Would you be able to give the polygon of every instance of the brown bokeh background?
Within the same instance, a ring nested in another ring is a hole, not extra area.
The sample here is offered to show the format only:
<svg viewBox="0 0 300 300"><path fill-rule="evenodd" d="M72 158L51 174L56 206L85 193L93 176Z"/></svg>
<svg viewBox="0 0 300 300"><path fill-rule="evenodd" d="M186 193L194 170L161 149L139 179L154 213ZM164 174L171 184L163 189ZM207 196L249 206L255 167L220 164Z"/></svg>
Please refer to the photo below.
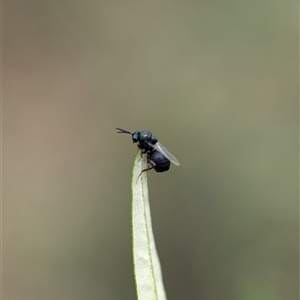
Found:
<svg viewBox="0 0 300 300"><path fill-rule="evenodd" d="M298 4L293 1L134 1L13 1L3 1L3 112L3 205L3 300L89 299L118 300L136 299L131 254L130 185L133 156L137 152L128 135L116 135L115 126L129 130L148 129L180 160L181 166L163 174L149 173L149 187L154 230L168 298L175 300L187 299L260 300L298 299L298 227Z"/></svg>

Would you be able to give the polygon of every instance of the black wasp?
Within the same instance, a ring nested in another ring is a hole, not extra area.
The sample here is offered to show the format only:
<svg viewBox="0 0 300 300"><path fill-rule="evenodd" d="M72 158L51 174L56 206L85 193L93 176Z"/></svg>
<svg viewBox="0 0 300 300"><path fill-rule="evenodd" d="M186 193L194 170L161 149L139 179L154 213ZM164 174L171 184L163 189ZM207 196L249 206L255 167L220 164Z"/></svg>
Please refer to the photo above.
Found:
<svg viewBox="0 0 300 300"><path fill-rule="evenodd" d="M151 166L141 172L144 172L153 169L157 172L164 172L170 169L170 162L177 166L181 165L178 160L164 147L150 131L135 131L132 133L126 130L117 127L118 133L126 133L131 135L133 143L137 143L138 147L142 150L143 153L147 154L147 161Z"/></svg>

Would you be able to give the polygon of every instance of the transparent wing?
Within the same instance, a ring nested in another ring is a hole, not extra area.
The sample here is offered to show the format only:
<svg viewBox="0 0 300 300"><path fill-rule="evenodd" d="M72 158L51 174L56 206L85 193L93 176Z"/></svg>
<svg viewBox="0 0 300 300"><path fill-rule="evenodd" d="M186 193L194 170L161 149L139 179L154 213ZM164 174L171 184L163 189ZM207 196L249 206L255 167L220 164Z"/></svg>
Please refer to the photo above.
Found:
<svg viewBox="0 0 300 300"><path fill-rule="evenodd" d="M160 142L153 144L147 142L148 144L156 150L158 151L168 159L175 165L178 166L180 165L179 161L175 158L175 156L170 153Z"/></svg>

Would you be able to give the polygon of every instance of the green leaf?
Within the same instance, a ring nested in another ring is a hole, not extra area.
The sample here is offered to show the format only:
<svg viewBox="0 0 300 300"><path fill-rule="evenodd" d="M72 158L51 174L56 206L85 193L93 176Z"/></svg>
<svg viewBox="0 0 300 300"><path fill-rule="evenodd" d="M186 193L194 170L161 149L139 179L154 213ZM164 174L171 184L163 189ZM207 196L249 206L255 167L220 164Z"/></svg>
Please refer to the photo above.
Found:
<svg viewBox="0 0 300 300"><path fill-rule="evenodd" d="M164 288L161 269L159 259L157 252L152 228L151 219L147 180L147 172L140 173L147 168L147 162L146 155L141 156L141 151L139 151L135 158L132 177L132 223L133 255L134 271L137 294L138 300L167 300Z"/></svg>

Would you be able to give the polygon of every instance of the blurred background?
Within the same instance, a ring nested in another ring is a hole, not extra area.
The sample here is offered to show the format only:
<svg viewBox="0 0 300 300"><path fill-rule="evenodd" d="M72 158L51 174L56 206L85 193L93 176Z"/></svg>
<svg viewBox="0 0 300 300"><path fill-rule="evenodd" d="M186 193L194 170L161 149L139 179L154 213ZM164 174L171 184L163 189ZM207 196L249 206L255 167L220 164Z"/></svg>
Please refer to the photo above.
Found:
<svg viewBox="0 0 300 300"><path fill-rule="evenodd" d="M19 1L3 1L3 113L3 199L2 203L3 300L94 299L117 300L136 299L132 267L130 210L132 165L136 149L129 136L116 134L115 126L131 131L147 129L153 132L158 138L182 163L163 174L149 172L148 178L154 231L168 299L178 300L185 299L265 300L298 299L299 262L298 177L298 96L299 92L298 25L298 4L293 1L147 1Z"/></svg>

